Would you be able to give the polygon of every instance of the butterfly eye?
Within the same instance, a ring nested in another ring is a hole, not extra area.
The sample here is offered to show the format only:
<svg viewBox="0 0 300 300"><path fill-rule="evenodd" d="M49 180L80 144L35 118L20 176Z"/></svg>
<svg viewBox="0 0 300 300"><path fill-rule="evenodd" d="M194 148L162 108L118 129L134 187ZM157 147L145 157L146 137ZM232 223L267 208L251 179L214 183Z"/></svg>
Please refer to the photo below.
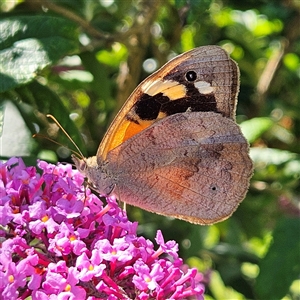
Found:
<svg viewBox="0 0 300 300"><path fill-rule="evenodd" d="M185 76L187 81L195 81L197 79L197 75L195 71L188 71Z"/></svg>

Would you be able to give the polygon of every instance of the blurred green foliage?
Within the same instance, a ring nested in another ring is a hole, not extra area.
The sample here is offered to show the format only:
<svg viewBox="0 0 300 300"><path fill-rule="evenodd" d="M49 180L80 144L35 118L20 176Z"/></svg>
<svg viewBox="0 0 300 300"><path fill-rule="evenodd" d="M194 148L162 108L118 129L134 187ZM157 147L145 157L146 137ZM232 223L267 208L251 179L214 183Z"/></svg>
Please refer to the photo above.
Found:
<svg viewBox="0 0 300 300"><path fill-rule="evenodd" d="M247 197L230 219L212 226L198 226L156 215L132 207L128 208L130 219L140 221L139 232L153 240L156 229L162 229L166 239L174 239L179 243L181 254L189 264L204 272L207 283L206 299L300 299L300 225L299 221L300 191L300 12L300 4L298 0L203 1L166 0L162 1L84 0L47 1L43 0L2 0L0 4L0 109L1 155L2 160L12 155L26 156L25 161L32 164L39 158L55 161L70 161L70 152L43 138L32 139L30 135L37 132L73 149L66 138L45 115L50 114L54 115L71 136L85 155L94 155L100 140L116 112L136 85L150 73L145 60L156 69L176 54L201 45L215 44L223 46L238 63L241 71L241 84L237 114L237 120L251 145L251 155L255 165L255 171ZM18 130L13 127L19 119L22 123ZM8 103L13 104L16 109L13 115ZM26 140L19 139L22 132Z"/></svg>

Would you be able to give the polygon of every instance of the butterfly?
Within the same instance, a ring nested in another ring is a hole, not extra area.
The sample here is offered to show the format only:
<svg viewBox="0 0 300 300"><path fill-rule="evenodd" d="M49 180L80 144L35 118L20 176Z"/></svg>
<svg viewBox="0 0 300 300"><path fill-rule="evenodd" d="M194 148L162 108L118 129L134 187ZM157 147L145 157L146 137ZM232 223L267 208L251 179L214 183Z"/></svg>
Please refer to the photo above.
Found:
<svg viewBox="0 0 300 300"><path fill-rule="evenodd" d="M239 70L237 65L220 46L203 46L184 53L167 62L164 66L140 83L130 96L112 123L99 146L96 156L85 158L72 157L77 169L85 175L90 183L102 196L116 196L119 200L152 212L198 224L211 224L227 219L236 209L245 196L253 170L248 144L235 120L235 113L239 88Z"/></svg>

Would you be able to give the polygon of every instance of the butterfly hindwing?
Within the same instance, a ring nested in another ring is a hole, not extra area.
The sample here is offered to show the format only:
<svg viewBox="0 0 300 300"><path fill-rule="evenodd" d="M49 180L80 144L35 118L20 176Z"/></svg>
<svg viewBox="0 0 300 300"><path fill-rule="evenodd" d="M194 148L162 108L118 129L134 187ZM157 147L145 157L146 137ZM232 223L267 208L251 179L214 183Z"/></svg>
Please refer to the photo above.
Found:
<svg viewBox="0 0 300 300"><path fill-rule="evenodd" d="M114 170L117 180L114 192L117 197L130 204L138 206L147 210L166 215L173 216L193 222L205 224L213 223L230 215L237 207L248 189L248 180L252 170L252 164L248 154L248 145L238 126L231 120L213 112L189 112L173 115L159 121L110 152L108 156L109 168Z"/></svg>

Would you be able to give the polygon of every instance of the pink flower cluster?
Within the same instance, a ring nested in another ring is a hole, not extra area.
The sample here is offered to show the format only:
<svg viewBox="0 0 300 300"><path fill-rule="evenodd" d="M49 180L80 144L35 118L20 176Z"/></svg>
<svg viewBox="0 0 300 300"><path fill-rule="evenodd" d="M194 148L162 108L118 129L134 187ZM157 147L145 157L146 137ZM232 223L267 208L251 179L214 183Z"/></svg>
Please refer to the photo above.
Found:
<svg viewBox="0 0 300 300"><path fill-rule="evenodd" d="M157 231L156 242L158 246L156 250L151 241L136 235L137 223L133 223L128 220L125 212L119 207L114 199L107 199L106 205L88 189L83 188L84 178L77 170L73 170L71 165L52 165L40 160L38 165L42 172L38 173L35 167L26 167L21 159L13 158L5 163L0 163L0 237L2 245L0 251L0 298L6 300L31 298L40 300L47 299L152 299L203 299L204 287L202 283L202 274L195 269L187 269L178 255L178 245L173 241L165 242L161 232Z"/></svg>

